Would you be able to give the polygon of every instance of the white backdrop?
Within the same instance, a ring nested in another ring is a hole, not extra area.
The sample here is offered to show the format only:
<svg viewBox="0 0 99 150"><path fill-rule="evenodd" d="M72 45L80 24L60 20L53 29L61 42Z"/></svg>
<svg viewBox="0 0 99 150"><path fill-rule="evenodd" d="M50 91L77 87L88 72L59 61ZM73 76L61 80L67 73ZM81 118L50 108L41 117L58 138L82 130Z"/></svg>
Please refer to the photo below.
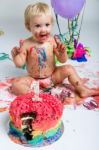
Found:
<svg viewBox="0 0 99 150"><path fill-rule="evenodd" d="M39 1L48 3L50 6L51 4L50 0L0 0L1 1L2 1L0 5L0 29L2 29L5 33L5 35L0 37L0 43L3 43L1 44L0 45L0 51L3 50L10 52L13 46L17 45L19 40L27 37L28 36L30 36L30 33L25 29L24 24L24 11L27 5L31 3L34 3ZM80 41L81 41L87 46L92 48L90 49L96 49L98 53L98 49L99 29L99 18L98 14L99 8L99 0L86 0L86 5L85 9L84 18L81 31ZM67 32L67 20L63 18L59 17L59 21L62 32ZM55 24L53 29L53 33L59 33L58 30L57 25ZM5 40L6 42L9 38L9 41L5 44Z"/></svg>
<svg viewBox="0 0 99 150"><path fill-rule="evenodd" d="M11 19L22 19L24 11L24 10L28 4L32 3L39 2L39 1L48 3L50 6L50 0L0 0L1 4L0 5L0 25L1 23L1 22L8 19L8 20ZM86 0L86 9L85 16L85 20L88 21L90 20L95 21L99 23L99 17L98 13L99 7L99 0Z"/></svg>

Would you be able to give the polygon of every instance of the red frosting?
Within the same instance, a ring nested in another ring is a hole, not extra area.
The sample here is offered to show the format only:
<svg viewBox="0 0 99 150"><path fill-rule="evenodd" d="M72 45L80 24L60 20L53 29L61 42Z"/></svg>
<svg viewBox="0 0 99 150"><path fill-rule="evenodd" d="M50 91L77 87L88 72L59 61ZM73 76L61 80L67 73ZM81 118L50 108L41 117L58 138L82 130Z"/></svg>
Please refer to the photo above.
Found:
<svg viewBox="0 0 99 150"><path fill-rule="evenodd" d="M51 95L43 93L39 95L42 100L40 101L33 101L32 98L34 97L34 93L30 93L28 94L23 96L19 96L12 102L10 107L10 111L9 111L11 119L15 126L17 128L21 129L21 126L22 122L20 117L23 113L27 113L35 111L37 113L37 117L36 118L32 123L33 129L38 130L43 130L43 131L47 130L52 127L56 125L60 118L61 118L63 110L63 106L60 100L59 100L55 97Z"/></svg>

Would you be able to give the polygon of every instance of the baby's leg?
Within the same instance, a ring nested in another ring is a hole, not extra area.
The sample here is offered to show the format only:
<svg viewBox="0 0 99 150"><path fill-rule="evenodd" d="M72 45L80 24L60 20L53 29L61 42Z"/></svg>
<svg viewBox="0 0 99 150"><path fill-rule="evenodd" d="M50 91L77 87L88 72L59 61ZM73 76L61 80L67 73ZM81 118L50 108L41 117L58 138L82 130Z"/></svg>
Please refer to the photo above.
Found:
<svg viewBox="0 0 99 150"><path fill-rule="evenodd" d="M65 65L67 66L57 67L56 69L52 76L52 81L53 79L54 84L60 83L66 78L68 78L69 82L74 86L75 90L79 93L80 97L86 97L95 95L99 95L99 89L95 90L96 89L89 89L88 87L84 86L83 82L79 76L78 75L76 71L73 66L69 65Z"/></svg>
<svg viewBox="0 0 99 150"><path fill-rule="evenodd" d="M26 94L31 91L31 84L34 79L32 77L26 76L24 77L19 77L17 78L12 82L11 91L12 92L16 95L21 95Z"/></svg>

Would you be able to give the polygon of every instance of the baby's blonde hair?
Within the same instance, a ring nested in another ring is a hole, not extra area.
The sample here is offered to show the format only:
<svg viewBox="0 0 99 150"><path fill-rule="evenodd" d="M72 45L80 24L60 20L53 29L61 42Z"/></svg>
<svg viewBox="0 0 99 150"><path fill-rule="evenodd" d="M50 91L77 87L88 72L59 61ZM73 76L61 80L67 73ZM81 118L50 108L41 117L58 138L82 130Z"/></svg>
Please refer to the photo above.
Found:
<svg viewBox="0 0 99 150"><path fill-rule="evenodd" d="M37 2L39 3L28 5L27 7L24 14L25 21L25 25L28 30L30 30L30 19L34 17L35 16L46 14L44 15L50 15L52 18L52 24L54 20L53 17L52 12L50 7L45 3Z"/></svg>

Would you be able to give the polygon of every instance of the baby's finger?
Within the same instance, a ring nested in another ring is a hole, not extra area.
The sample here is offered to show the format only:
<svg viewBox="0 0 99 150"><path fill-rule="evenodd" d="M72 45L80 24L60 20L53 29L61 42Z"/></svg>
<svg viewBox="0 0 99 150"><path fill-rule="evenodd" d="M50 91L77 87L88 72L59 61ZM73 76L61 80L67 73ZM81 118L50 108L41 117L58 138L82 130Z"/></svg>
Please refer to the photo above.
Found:
<svg viewBox="0 0 99 150"><path fill-rule="evenodd" d="M18 47L14 47L11 52L12 55L17 55L19 52L19 48Z"/></svg>
<svg viewBox="0 0 99 150"><path fill-rule="evenodd" d="M54 38L57 45L57 48L61 43L61 42L60 38L56 35L55 34Z"/></svg>
<svg viewBox="0 0 99 150"><path fill-rule="evenodd" d="M15 52L16 47L14 47L11 51L12 54L16 53Z"/></svg>
<svg viewBox="0 0 99 150"><path fill-rule="evenodd" d="M11 52L12 57L14 57L16 54L14 50L14 48Z"/></svg>
<svg viewBox="0 0 99 150"><path fill-rule="evenodd" d="M63 53L66 49L66 46L63 44L61 44L60 49Z"/></svg>
<svg viewBox="0 0 99 150"><path fill-rule="evenodd" d="M54 45L53 50L55 53L57 50L57 49Z"/></svg>
<svg viewBox="0 0 99 150"><path fill-rule="evenodd" d="M19 48L17 46L13 48L12 51L17 51Z"/></svg>
<svg viewBox="0 0 99 150"><path fill-rule="evenodd" d="M21 48L17 47L16 48L17 53L20 53L21 52Z"/></svg>
<svg viewBox="0 0 99 150"><path fill-rule="evenodd" d="M56 55L58 55L58 51L56 47L53 47L53 50Z"/></svg>

